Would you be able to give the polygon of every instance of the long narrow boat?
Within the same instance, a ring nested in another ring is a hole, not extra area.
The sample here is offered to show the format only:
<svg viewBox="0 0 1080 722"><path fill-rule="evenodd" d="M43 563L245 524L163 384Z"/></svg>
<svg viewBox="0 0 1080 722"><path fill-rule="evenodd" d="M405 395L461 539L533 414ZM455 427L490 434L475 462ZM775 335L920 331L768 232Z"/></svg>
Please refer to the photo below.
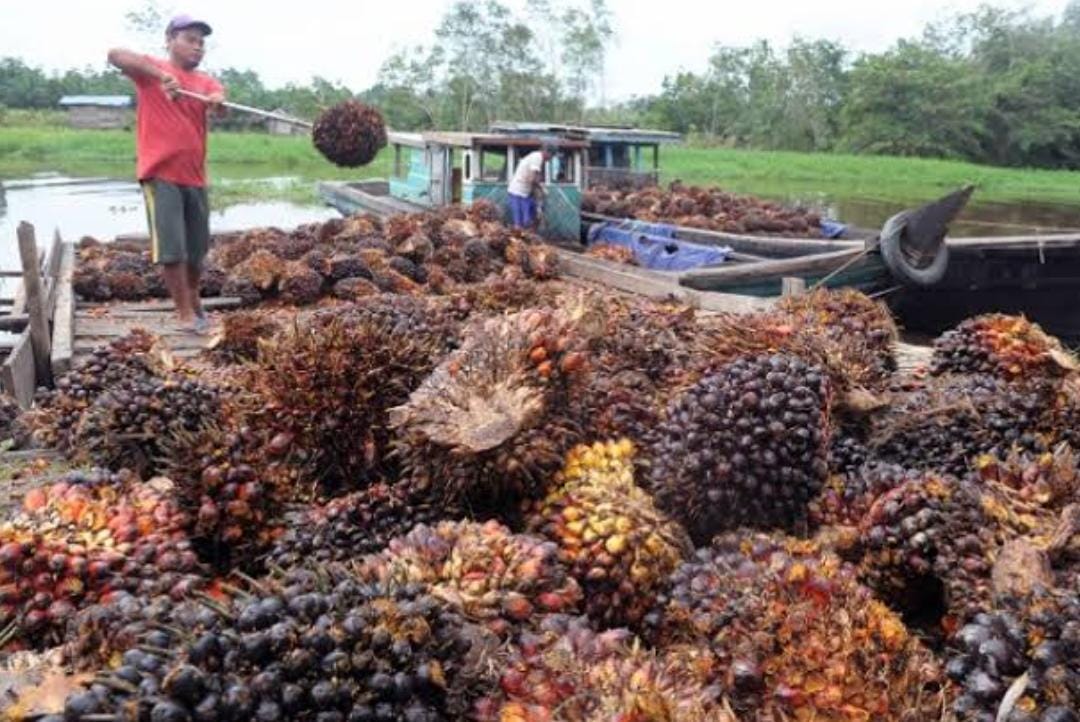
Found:
<svg viewBox="0 0 1080 722"><path fill-rule="evenodd" d="M876 242L876 235L859 230L860 239L831 240L731 234L677 226L674 238L699 244L728 246L734 250L730 263L676 273L630 267L584 256L579 244L562 245L568 272L602 283L652 295L673 295L714 310L747 310L766 307L781 294L784 278L800 278L810 287L824 280L827 287L851 286L870 293L882 293L908 329L936 332L971 315L991 311L1026 314L1044 325L1048 331L1075 340L1080 334L1080 233L1070 234L946 239L950 257L945 276L930 287L905 287L890 274L879 252L867 248ZM343 213L371 212L380 215L427 210L424 205L394 197L386 181L323 182L317 187L322 198ZM594 214L581 214L584 223L619 221Z"/></svg>

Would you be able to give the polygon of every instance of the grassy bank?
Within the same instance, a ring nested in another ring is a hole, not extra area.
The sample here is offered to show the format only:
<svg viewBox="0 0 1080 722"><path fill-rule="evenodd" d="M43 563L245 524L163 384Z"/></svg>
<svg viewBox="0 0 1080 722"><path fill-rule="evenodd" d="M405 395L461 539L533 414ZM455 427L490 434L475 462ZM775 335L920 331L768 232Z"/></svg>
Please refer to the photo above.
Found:
<svg viewBox="0 0 1080 722"><path fill-rule="evenodd" d="M215 206L251 200L287 200L300 203L315 202L314 180L324 179L351 179L368 176L385 176L389 171L390 154L384 153L369 166L359 169L340 169L328 162L315 150L308 136L283 137L252 133L221 133L211 133L209 152L209 170L215 186L213 196ZM36 172L51 171L80 176L132 177L134 171L134 135L127 131L92 131L57 128L0 126L0 180L26 177Z"/></svg>
<svg viewBox="0 0 1080 722"><path fill-rule="evenodd" d="M691 183L723 186L735 191L785 197L814 197L853 198L908 202L928 199L969 182L979 186L975 202L1028 202L1080 204L1080 173L987 167L958 162L884 157L754 151L682 146L663 149L661 161L665 180L679 179ZM210 136L210 171L216 182L217 204L256 199L281 199L303 202L315 199L311 181L388 175L391 153L383 152L372 165L362 169L340 169L323 160L306 136L282 137L262 134L217 132ZM55 171L77 175L131 176L134 164L134 137L127 131L81 131L57 127L6 126L0 126L0 179L23 177L34 172ZM273 183L260 182L265 178L289 179Z"/></svg>
<svg viewBox="0 0 1080 722"><path fill-rule="evenodd" d="M824 195L829 197L908 202L929 199L969 183L977 185L976 202L1028 202L1080 204L1080 172L998 168L953 161L905 158L684 147L663 148L661 166L665 180L680 179L687 183L720 185L735 191L776 196Z"/></svg>

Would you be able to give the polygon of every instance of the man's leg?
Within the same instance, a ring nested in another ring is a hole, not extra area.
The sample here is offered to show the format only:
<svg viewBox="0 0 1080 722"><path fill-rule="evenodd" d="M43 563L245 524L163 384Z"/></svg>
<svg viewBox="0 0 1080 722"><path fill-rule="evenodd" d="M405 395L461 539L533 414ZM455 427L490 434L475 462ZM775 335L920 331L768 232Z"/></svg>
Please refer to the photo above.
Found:
<svg viewBox="0 0 1080 722"><path fill-rule="evenodd" d="M520 197L513 194L508 194L508 200L510 208L512 227L519 228L523 226L522 209L521 203L522 199Z"/></svg>
<svg viewBox="0 0 1080 722"><path fill-rule="evenodd" d="M180 188L173 184L156 180L142 181L150 234L152 262L161 265L164 282L173 301L180 320L185 323L193 322L195 314L187 280L186 239L184 201Z"/></svg>
<svg viewBox="0 0 1080 722"><path fill-rule="evenodd" d="M210 245L209 206L206 188L183 188L186 231L186 281L193 309L197 316L204 317L201 301L200 284L203 266Z"/></svg>

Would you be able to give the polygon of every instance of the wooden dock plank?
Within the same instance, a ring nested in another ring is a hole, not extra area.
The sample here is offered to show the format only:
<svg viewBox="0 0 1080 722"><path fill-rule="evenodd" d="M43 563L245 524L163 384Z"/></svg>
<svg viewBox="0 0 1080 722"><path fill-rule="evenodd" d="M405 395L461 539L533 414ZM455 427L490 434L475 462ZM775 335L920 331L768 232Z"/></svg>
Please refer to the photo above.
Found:
<svg viewBox="0 0 1080 722"><path fill-rule="evenodd" d="M36 382L33 353L29 328L20 335L14 347L0 369L0 382L5 392L14 397L23 408L27 408L31 405L36 387Z"/></svg>
<svg viewBox="0 0 1080 722"><path fill-rule="evenodd" d="M768 309L773 305L773 299L714 292L702 292L679 285L674 277L655 272L584 256L578 253L557 248L561 265L567 274L593 281L622 290L657 299L673 298L705 310L729 312L750 312Z"/></svg>
<svg viewBox="0 0 1080 722"><path fill-rule="evenodd" d="M27 314L29 318L29 333L32 348L35 373L35 383L51 384L51 371L49 363L51 352L51 337L49 329L48 289L44 286L39 270L37 249L34 227L26 222L21 222L17 228L17 234L20 256L24 273L24 280ZM57 247L60 238L56 237L50 255L59 261ZM51 269L51 263L47 261L47 271Z"/></svg>
<svg viewBox="0 0 1080 722"><path fill-rule="evenodd" d="M73 243L64 244L59 270L54 286L56 290L53 306L53 329L51 363L51 368L54 378L70 370L74 351L75 303L72 282L75 264L75 248Z"/></svg>

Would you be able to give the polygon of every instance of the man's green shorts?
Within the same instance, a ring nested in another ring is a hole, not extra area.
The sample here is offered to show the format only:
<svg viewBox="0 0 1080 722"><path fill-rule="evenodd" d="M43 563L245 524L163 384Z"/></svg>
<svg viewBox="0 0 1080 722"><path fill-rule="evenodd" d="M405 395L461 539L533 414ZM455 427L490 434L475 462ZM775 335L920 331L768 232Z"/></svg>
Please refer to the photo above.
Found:
<svg viewBox="0 0 1080 722"><path fill-rule="evenodd" d="M205 187L184 186L157 179L140 181L145 199L151 244L152 262L160 264L185 263L200 268L208 251L210 240L208 195Z"/></svg>

